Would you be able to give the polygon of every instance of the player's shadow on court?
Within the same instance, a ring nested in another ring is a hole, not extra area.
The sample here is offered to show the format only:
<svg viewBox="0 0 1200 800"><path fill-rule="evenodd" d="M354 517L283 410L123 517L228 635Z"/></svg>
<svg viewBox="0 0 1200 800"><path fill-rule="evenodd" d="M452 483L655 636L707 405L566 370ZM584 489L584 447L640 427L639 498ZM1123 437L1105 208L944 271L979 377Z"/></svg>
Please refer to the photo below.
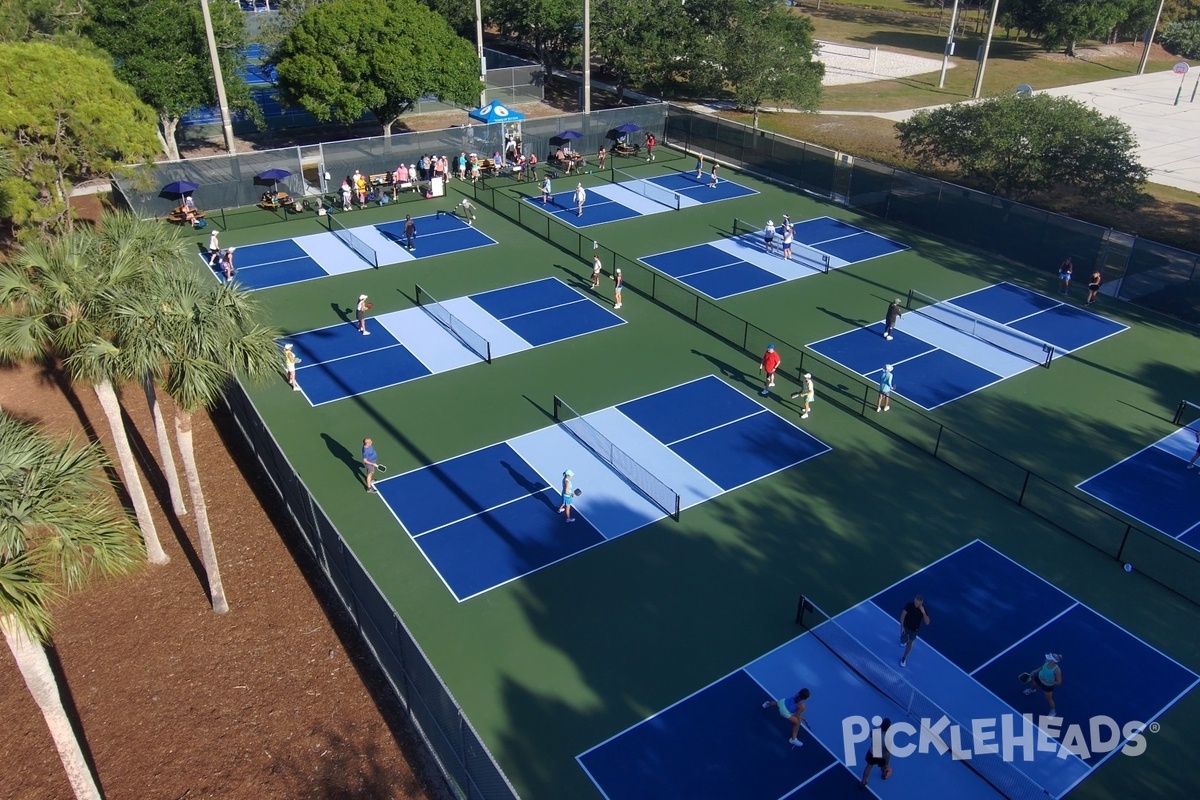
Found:
<svg viewBox="0 0 1200 800"><path fill-rule="evenodd" d="M542 483L535 483L531 481L517 470L507 461L501 461L501 464L508 473L513 481L519 486L528 494L536 494L548 488L548 484Z"/></svg>
<svg viewBox="0 0 1200 800"><path fill-rule="evenodd" d="M343 322L350 323L354 309L348 308L343 309L338 303L332 302L330 305L335 314L341 318Z"/></svg>
<svg viewBox="0 0 1200 800"><path fill-rule="evenodd" d="M761 381L757 380L750 374L712 355L693 349L691 352L707 361L718 370L720 374L732 382L752 386L757 390L760 386Z"/></svg>
<svg viewBox="0 0 1200 800"><path fill-rule="evenodd" d="M830 316L846 324L856 328L864 327L869 324L867 320L861 319L854 319L837 313L823 306L818 306L817 310Z"/></svg>
<svg viewBox="0 0 1200 800"><path fill-rule="evenodd" d="M339 460L361 481L362 468L359 458L336 439L325 432L320 435L325 442L327 448L332 455Z"/></svg>
<svg viewBox="0 0 1200 800"><path fill-rule="evenodd" d="M590 279L582 277L576 271L571 268L561 264L555 263L554 267L566 274L567 278L566 282L573 287L583 290L590 290Z"/></svg>

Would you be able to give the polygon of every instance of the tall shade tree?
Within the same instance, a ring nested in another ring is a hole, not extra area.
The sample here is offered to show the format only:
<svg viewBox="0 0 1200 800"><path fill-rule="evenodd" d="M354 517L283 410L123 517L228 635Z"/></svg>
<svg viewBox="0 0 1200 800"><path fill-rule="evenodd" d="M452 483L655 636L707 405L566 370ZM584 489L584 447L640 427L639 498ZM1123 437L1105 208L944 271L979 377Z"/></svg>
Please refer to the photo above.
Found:
<svg viewBox="0 0 1200 800"><path fill-rule="evenodd" d="M69 193L74 181L108 175L117 165L149 159L158 150L153 112L139 100L131 88L117 80L108 61L54 45L39 43L0 44L0 74L6 77L0 84L0 147L11 157L14 175L4 180L0 190L10 198L11 220L18 226L29 225L52 229L71 228Z"/></svg>
<svg viewBox="0 0 1200 800"><path fill-rule="evenodd" d="M218 101L200 5L189 0L91 0L92 18L87 28L88 37L114 57L116 76L134 88L140 99L156 111L159 140L163 151L172 161L180 158L177 137L178 126L182 116L195 109L215 106ZM262 115L242 74L247 64L246 49L249 40L245 27L245 15L235 0L210 0L209 6L227 97L231 108L242 111L261 124Z"/></svg>
<svg viewBox="0 0 1200 800"><path fill-rule="evenodd" d="M214 611L222 615L230 609L222 582L201 479L195 459L192 435L194 413L214 405L236 376L260 381L281 373L281 353L275 341L278 331L258 321L264 316L257 299L236 284L217 284L198 272L183 270L160 277L144 295L127 298L117 312L126 320L119 328L142 338L142 344L128 343L130 349L141 347L151 351L138 359L156 358L162 363L157 372L176 407L174 428L186 478Z"/></svg>
<svg viewBox="0 0 1200 800"><path fill-rule="evenodd" d="M645 87L662 92L674 78L674 71L688 52L688 36L680 34L688 28L690 21L678 0L598 0L593 4L592 37L594 55L601 59L606 72L615 79L618 103L622 102L627 87Z"/></svg>
<svg viewBox="0 0 1200 800"><path fill-rule="evenodd" d="M1146 26L1157 9L1155 0L1007 0L1001 7L1006 23L1029 32L1040 39L1047 50L1063 50L1069 56L1074 56L1078 41L1094 38L1108 39L1118 29L1128 30Z"/></svg>
<svg viewBox="0 0 1200 800"><path fill-rule="evenodd" d="M764 5L761 1L748 4L736 17L725 38L724 74L737 103L752 110L754 128L758 127L759 111L762 106L786 104L797 109L815 110L820 102L824 65L814 59L815 49L811 18L791 13L791 9L773 2Z"/></svg>
<svg viewBox="0 0 1200 800"><path fill-rule="evenodd" d="M489 17L497 26L504 36L522 41L533 48L539 62L547 74L564 64L571 53L580 46L582 35L582 4L577 0L504 0L493 5Z"/></svg>
<svg viewBox="0 0 1200 800"><path fill-rule="evenodd" d="M57 682L43 647L52 630L52 603L98 576L113 576L131 572L145 558L135 529L113 503L102 479L103 456L97 448L58 443L36 429L0 412L0 628L30 693L42 713L77 799L100 800L99 792L61 698Z"/></svg>
<svg viewBox="0 0 1200 800"><path fill-rule="evenodd" d="M124 487L131 500L144 539L147 556L152 563L164 564L170 561L159 540L144 487L128 437L114 381L125 373L120 351L111 343L112 310L105 293L120 287L138 287L144 266L137 258L99 259L94 234L87 229L44 240L37 240L22 247L14 260L0 264L0 361L19 361L43 358L64 358L74 378L90 380L112 433Z"/></svg>
<svg viewBox="0 0 1200 800"><path fill-rule="evenodd" d="M1000 96L977 103L964 103L915 113L909 120L896 124L901 151L923 164L934 164L959 170L964 177L992 193L1017 200L1031 193L1061 186L1078 188L1096 197L1127 205L1136 204L1148 173L1135 156L1136 139L1127 124L1070 98L1036 95L1032 97Z"/></svg>
<svg viewBox="0 0 1200 800"><path fill-rule="evenodd" d="M343 0L311 7L272 53L271 62L276 68L278 90L284 103L307 110L321 120L351 124L369 110L389 137L394 123L421 98L433 95L446 102L467 105L477 102L481 88L476 48L453 32L446 20L414 0Z"/></svg>

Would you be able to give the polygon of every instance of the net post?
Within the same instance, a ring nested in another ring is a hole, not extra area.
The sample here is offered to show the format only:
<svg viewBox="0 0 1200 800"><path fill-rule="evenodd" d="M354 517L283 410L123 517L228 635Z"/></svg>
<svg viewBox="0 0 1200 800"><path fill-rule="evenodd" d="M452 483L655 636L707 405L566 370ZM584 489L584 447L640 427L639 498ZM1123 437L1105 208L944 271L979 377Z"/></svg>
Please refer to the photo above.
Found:
<svg viewBox="0 0 1200 800"><path fill-rule="evenodd" d="M1178 405L1172 422L1173 425L1179 426L1182 421L1186 407L1187 401L1185 400L1181 400Z"/></svg>
<svg viewBox="0 0 1200 800"><path fill-rule="evenodd" d="M676 522L680 522L681 510L681 497L677 493L676 498L674 512L673 517Z"/></svg>
<svg viewBox="0 0 1200 800"><path fill-rule="evenodd" d="M907 295L906 306L906 310L912 310L914 301L914 290L910 289Z"/></svg>
<svg viewBox="0 0 1200 800"><path fill-rule="evenodd" d="M798 602L795 620L795 624L800 625L804 625L804 617L807 611L811 611L815 608L804 595L801 595Z"/></svg>
<svg viewBox="0 0 1200 800"><path fill-rule="evenodd" d="M556 422L561 422L560 410L562 401L557 395L553 395L553 417Z"/></svg>
<svg viewBox="0 0 1200 800"><path fill-rule="evenodd" d="M1050 368L1055 354L1055 349L1053 345L1048 344L1045 346L1046 354L1046 358L1043 364L1044 368Z"/></svg>
<svg viewBox="0 0 1200 800"><path fill-rule="evenodd" d="M827 253L822 255L822 260L825 274L829 274L831 271L831 256Z"/></svg>
<svg viewBox="0 0 1200 800"><path fill-rule="evenodd" d="M489 340L485 340L486 359L486 363L491 364L492 362L492 357L491 344Z"/></svg>

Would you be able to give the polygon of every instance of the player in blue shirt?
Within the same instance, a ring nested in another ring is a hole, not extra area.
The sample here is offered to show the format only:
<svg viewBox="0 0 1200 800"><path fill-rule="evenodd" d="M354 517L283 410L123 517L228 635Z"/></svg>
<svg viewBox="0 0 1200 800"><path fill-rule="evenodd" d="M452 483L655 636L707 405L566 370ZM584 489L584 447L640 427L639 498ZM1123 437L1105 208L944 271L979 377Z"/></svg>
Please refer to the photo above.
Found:
<svg viewBox="0 0 1200 800"><path fill-rule="evenodd" d="M377 454L373 446L373 441L369 438L363 439L362 456L362 461L366 469L366 490L370 493L378 493L373 484L373 478L377 464Z"/></svg>

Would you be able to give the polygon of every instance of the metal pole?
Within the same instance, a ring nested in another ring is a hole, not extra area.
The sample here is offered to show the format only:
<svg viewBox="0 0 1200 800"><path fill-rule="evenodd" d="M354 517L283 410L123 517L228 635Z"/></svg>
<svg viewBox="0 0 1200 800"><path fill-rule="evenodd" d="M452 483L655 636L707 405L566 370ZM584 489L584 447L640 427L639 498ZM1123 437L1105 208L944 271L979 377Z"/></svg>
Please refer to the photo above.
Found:
<svg viewBox="0 0 1200 800"><path fill-rule="evenodd" d="M973 90L972 96L976 99L980 98L981 93L986 64L993 34L1000 0L994 0L990 14L988 31Z"/></svg>
<svg viewBox="0 0 1200 800"><path fill-rule="evenodd" d="M583 56L583 113L590 113L591 90L590 57L590 0L583 0L583 13L584 17L582 50Z"/></svg>
<svg viewBox="0 0 1200 800"><path fill-rule="evenodd" d="M1148 57L1162 12L1165 4L1165 0L1160 0L1153 25L1147 33L1142 54L1141 55L1137 71L1139 75L1143 74L1148 61Z"/></svg>
<svg viewBox="0 0 1200 800"><path fill-rule="evenodd" d="M959 0L954 0L952 12L939 79L938 87L943 89L948 66L948 62L954 46L954 37L959 6Z"/></svg>
<svg viewBox="0 0 1200 800"><path fill-rule="evenodd" d="M475 0L477 51L480 68L481 91L480 92L480 107L486 106L486 60L484 54L483 31L482 21L481 0Z"/></svg>
<svg viewBox="0 0 1200 800"><path fill-rule="evenodd" d="M202 13L219 107L226 146L230 155L236 154L236 148L220 63L213 30L208 0L201 0Z"/></svg>

